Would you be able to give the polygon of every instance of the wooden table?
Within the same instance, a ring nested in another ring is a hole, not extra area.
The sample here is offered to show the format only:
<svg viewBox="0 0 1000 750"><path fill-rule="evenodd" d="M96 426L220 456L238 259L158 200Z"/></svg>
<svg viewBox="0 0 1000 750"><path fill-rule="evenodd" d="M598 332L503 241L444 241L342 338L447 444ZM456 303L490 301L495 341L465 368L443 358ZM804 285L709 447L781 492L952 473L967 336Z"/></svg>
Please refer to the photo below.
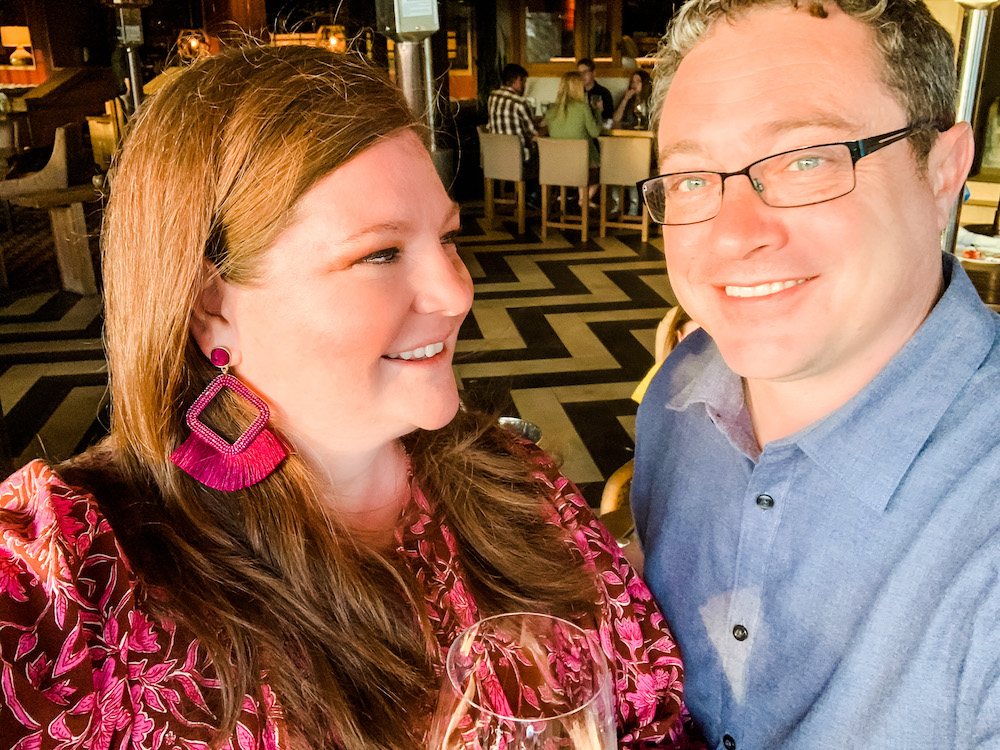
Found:
<svg viewBox="0 0 1000 750"><path fill-rule="evenodd" d="M651 131L634 129L612 128L613 129L602 130L601 135L620 137L638 137L652 139L656 137L656 133Z"/></svg>
<svg viewBox="0 0 1000 750"><path fill-rule="evenodd" d="M50 190L40 191L12 197L11 202L24 207L48 210L55 244L56 257L63 288L84 295L97 294L97 288L82 203L102 199L103 193L93 185L85 184Z"/></svg>

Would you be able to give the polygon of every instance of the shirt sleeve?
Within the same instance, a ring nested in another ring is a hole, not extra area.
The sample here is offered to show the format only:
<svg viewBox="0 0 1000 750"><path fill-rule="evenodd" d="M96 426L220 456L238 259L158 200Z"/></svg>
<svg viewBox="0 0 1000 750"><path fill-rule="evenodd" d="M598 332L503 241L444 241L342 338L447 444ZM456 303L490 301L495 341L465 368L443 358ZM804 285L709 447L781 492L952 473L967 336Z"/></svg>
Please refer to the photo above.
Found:
<svg viewBox="0 0 1000 750"><path fill-rule="evenodd" d="M574 485L557 471L548 457L539 451L536 459L539 464L538 478L548 486L557 522L569 532L573 545L583 556L586 568L593 574L598 591L602 620L599 627L602 647L614 666L616 677L616 707L620 747L635 750L657 747L686 748L704 748L701 737L688 715L683 702L683 671L679 649L648 588L624 557L612 535L595 517Z"/></svg>
<svg viewBox="0 0 1000 750"><path fill-rule="evenodd" d="M599 136L603 127L593 112L588 110L584 119L585 126L587 133L590 137L595 138Z"/></svg>
<svg viewBox="0 0 1000 750"><path fill-rule="evenodd" d="M534 121L529 112L527 107L524 103L520 103L517 110L521 123L521 128L526 140L537 134L537 132Z"/></svg>
<svg viewBox="0 0 1000 750"><path fill-rule="evenodd" d="M60 492L50 468L36 461L10 477L0 488L0 506L5 512L0 528L0 734L7 748L50 748L92 735L95 717L114 710L120 715L127 698L122 680L118 695L99 700L94 690L124 677L96 670L90 636L103 629L100 619L87 605L86 599L101 598L113 584L114 555L103 549L99 517Z"/></svg>

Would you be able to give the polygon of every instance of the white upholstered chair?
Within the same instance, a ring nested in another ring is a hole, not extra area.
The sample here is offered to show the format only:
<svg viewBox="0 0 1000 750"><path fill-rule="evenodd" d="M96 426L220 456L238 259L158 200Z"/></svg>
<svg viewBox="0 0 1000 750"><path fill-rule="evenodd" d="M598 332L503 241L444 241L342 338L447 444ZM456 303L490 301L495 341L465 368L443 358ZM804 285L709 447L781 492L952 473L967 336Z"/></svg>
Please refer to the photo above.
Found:
<svg viewBox="0 0 1000 750"><path fill-rule="evenodd" d="M633 188L637 182L650 177L653 139L645 137L603 136L599 138L601 162L600 167L600 236L605 238L607 227L634 229L640 230L642 242L647 242L649 235L649 215L644 206L639 204L639 216L629 216L626 212L627 187ZM619 191L618 211L613 219L608 218L608 187L616 187Z"/></svg>
<svg viewBox="0 0 1000 750"><path fill-rule="evenodd" d="M478 129L480 147L481 161L484 177L484 195L485 217L487 226L492 228L495 220L497 205L509 205L513 207L519 234L525 234L526 216L526 188L520 140L516 135L488 133L483 125ZM504 182L514 182L514 194L508 198L503 191ZM496 190L496 182L500 182L500 189Z"/></svg>
<svg viewBox="0 0 1000 750"><path fill-rule="evenodd" d="M585 139L565 139L541 138L538 141L539 157L539 182L541 187L542 209L542 239L546 240L549 227L580 230L582 242L586 242L588 237L589 205L586 198L589 178L589 141ZM568 214L566 208L566 187L578 188L582 197L579 216ZM549 189L552 185L560 188L559 209L558 218L554 220L550 217L549 202Z"/></svg>

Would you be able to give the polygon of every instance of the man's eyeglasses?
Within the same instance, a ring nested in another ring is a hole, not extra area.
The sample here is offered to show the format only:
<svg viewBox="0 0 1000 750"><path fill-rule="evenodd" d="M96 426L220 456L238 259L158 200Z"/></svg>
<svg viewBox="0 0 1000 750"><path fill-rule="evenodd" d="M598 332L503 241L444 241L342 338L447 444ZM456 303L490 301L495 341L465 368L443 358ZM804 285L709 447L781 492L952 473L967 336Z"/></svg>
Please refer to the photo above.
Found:
<svg viewBox="0 0 1000 750"><path fill-rule="evenodd" d="M683 226L713 219L721 210L725 180L736 175L745 175L762 201L770 207L798 207L830 201L850 193L855 187L855 165L860 159L921 130L920 126L910 125L904 128L861 140L827 144L791 150L761 159L736 172L693 171L660 175L638 182L637 187L654 223Z"/></svg>

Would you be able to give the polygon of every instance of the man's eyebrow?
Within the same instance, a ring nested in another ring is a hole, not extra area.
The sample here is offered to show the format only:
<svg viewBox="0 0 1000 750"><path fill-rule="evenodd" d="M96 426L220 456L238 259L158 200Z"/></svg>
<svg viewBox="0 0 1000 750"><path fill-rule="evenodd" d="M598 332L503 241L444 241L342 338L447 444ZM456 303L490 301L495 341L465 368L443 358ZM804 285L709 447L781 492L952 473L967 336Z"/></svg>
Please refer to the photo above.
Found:
<svg viewBox="0 0 1000 750"><path fill-rule="evenodd" d="M676 154L688 154L703 153L705 148L697 142L692 140L683 140L660 148L658 155L659 162L663 161L667 158Z"/></svg>
<svg viewBox="0 0 1000 750"><path fill-rule="evenodd" d="M381 223L370 225L352 234L340 241L341 244L355 244L372 235L398 233L404 231L407 225L396 222L381 222ZM445 218L445 224L449 223L460 213L461 207L457 202L452 201L450 209Z"/></svg>
<svg viewBox="0 0 1000 750"><path fill-rule="evenodd" d="M789 120L782 120L771 123L763 129L763 134L769 136L780 135L797 130L812 128L826 128L842 130L855 130L860 126L835 114L824 114L817 116L800 118Z"/></svg>
<svg viewBox="0 0 1000 750"><path fill-rule="evenodd" d="M782 135L789 132L810 128L827 128L845 130L856 130L858 125L834 114L824 114L815 116L792 119L779 120L768 124L761 129L761 135L767 137ZM702 144L694 140L682 140L675 143L666 145L659 150L658 158L661 163L668 158L677 154L695 154L704 153L706 149Z"/></svg>

